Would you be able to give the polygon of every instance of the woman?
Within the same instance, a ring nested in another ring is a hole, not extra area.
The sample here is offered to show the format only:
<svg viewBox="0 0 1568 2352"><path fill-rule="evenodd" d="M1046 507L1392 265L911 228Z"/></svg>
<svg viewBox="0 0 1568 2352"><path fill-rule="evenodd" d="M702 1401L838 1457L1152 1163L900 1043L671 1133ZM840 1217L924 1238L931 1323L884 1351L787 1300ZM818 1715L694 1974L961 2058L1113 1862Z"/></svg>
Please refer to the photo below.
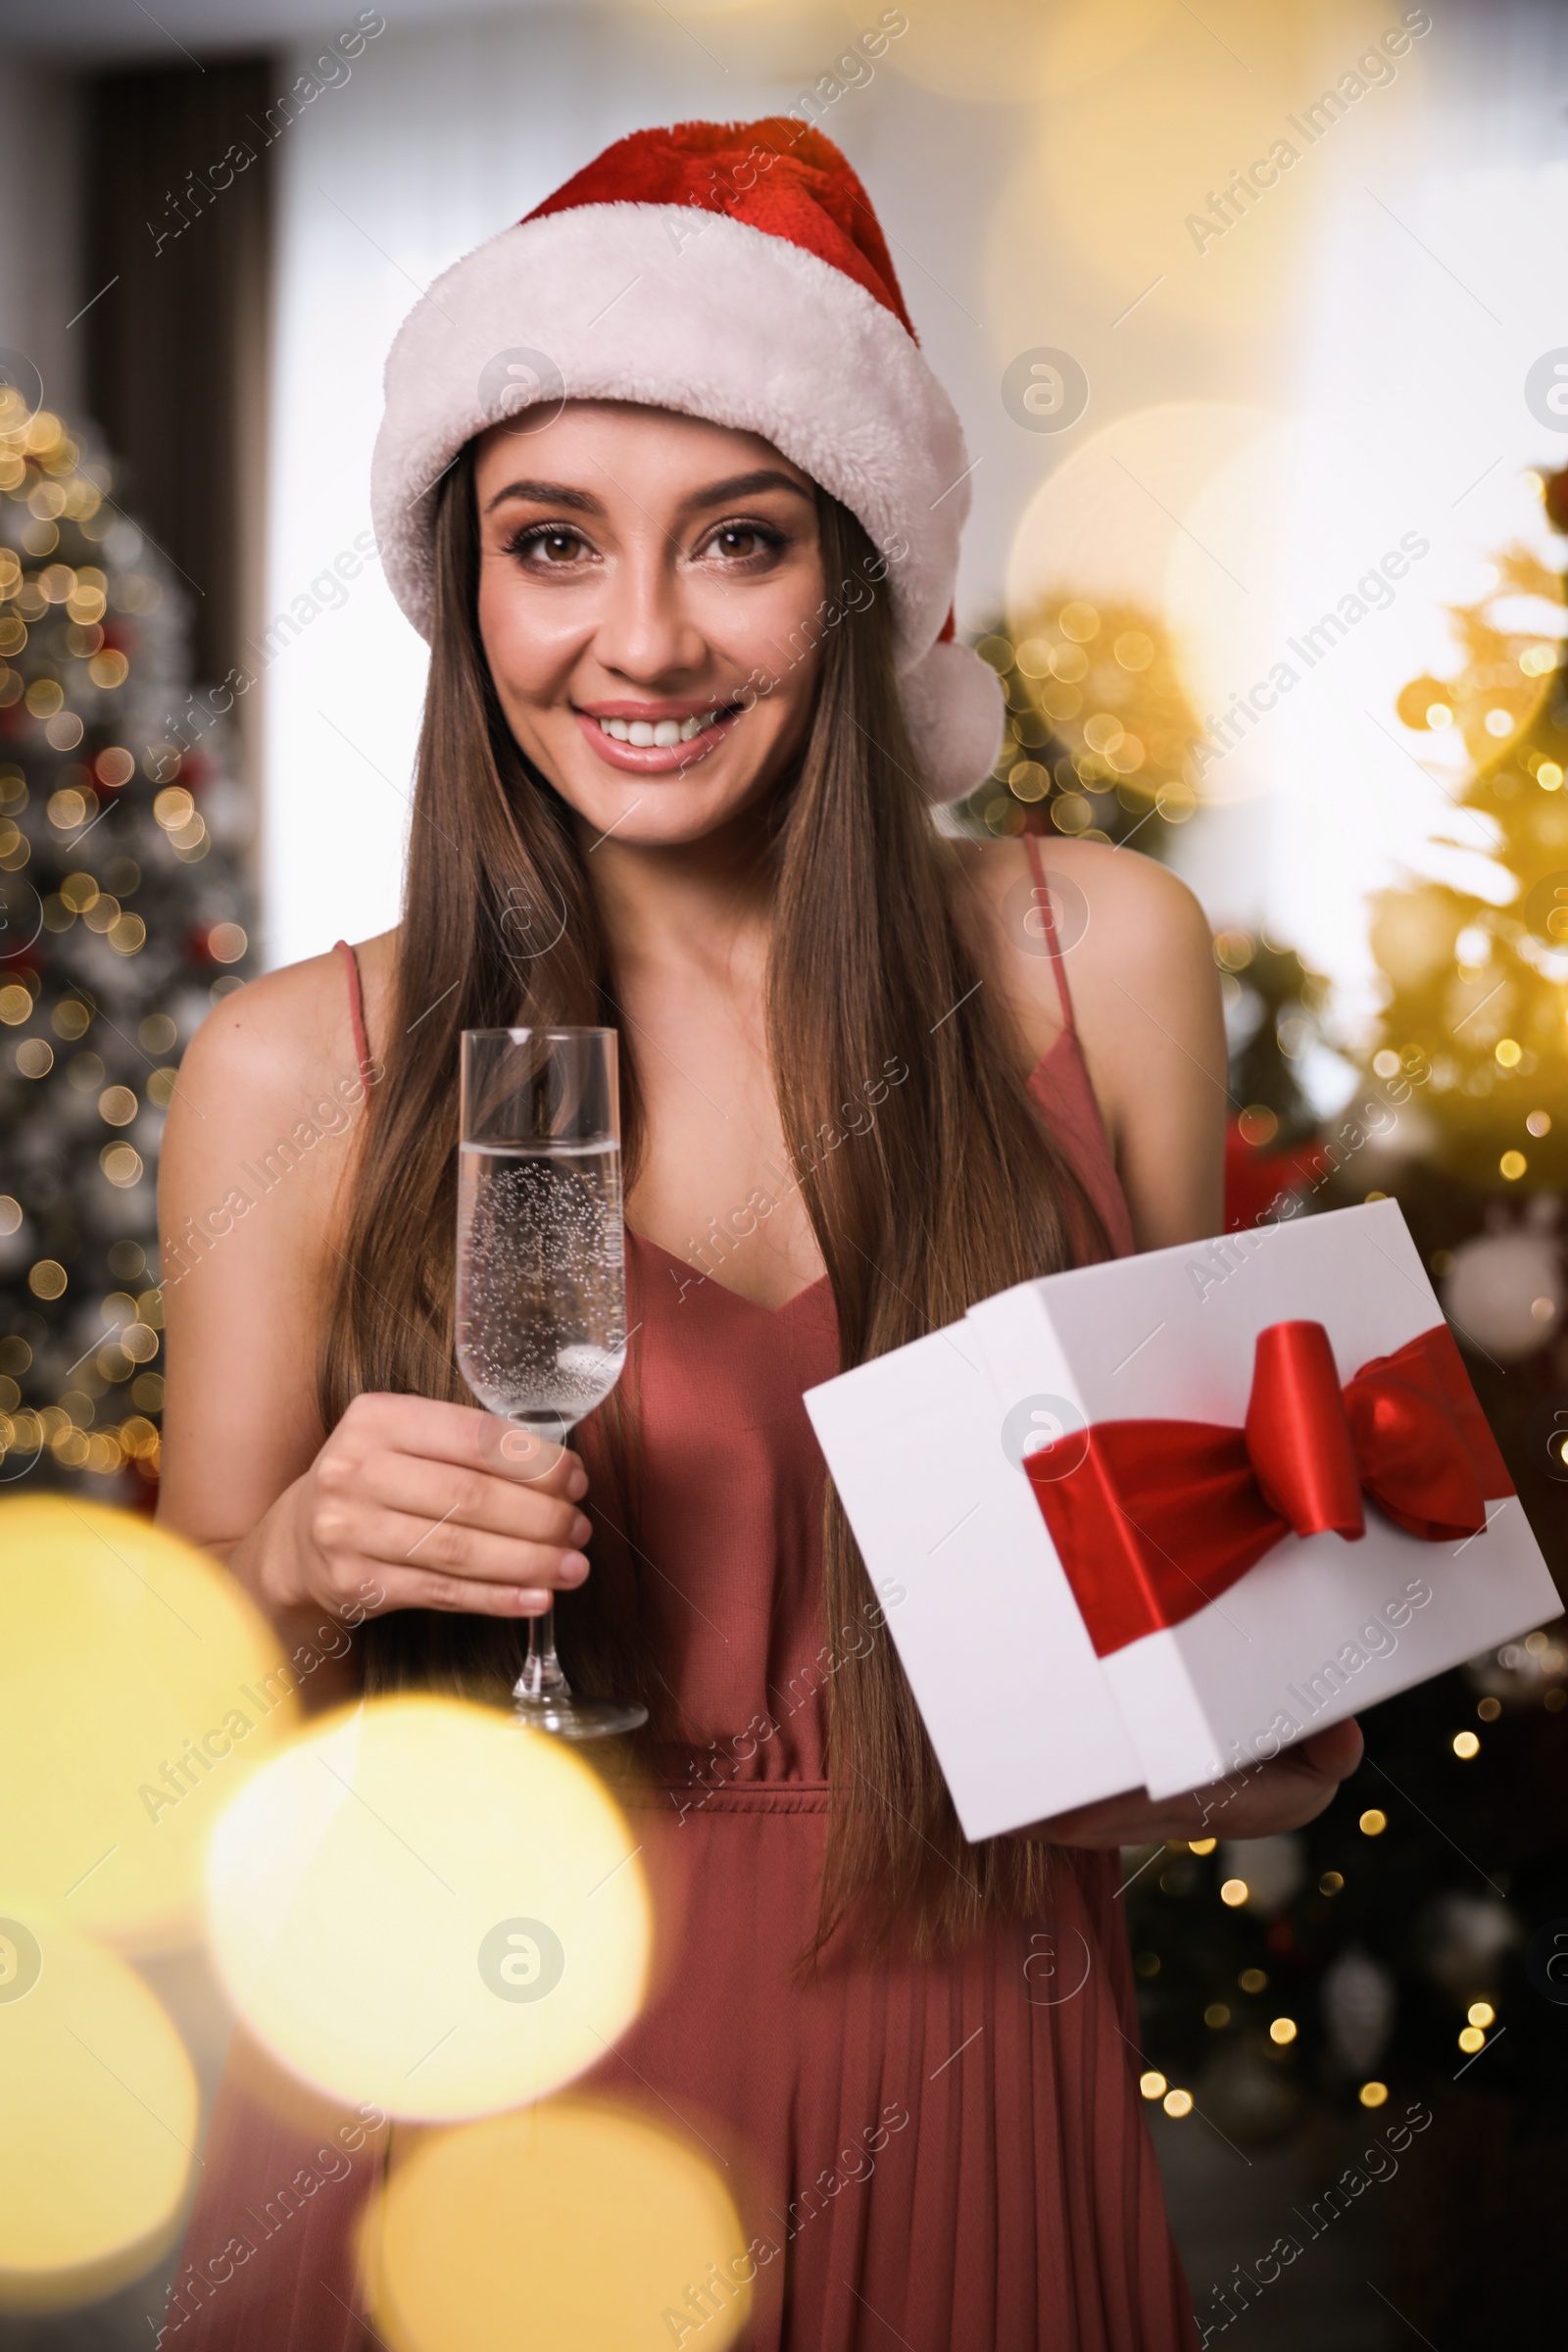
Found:
<svg viewBox="0 0 1568 2352"><path fill-rule="evenodd" d="M264 978L213 1013L187 1056L163 1160L170 1249L356 1067L369 1099L351 1135L313 1143L171 1289L166 1518L224 1556L291 1645L369 1609L349 1665L310 1673L321 1697L412 1680L505 1695L525 1619L561 1592L561 1645L575 1683L648 1698L649 1838L666 1953L656 1998L594 2081L696 2132L726 2165L760 2267L751 2345L1154 2349L1196 2340L1143 2120L1116 1845L1199 1832L1200 1798L1154 1806L1138 1792L978 1848L965 1845L804 1416L802 1391L1036 1271L1210 1234L1219 1223L1224 1048L1206 925L1181 885L1133 854L1053 841L1051 890L1025 845L940 839L926 803L971 790L997 753L995 682L952 638L949 614L967 470L956 417L919 353L864 190L825 139L776 122L637 134L432 287L394 348L376 475L377 530L393 589L433 647L402 923L394 933ZM612 1022L623 1043L633 1346L617 1397L545 1477L513 1473L452 1368L451 1312L458 1032L521 1020ZM352 2187L316 2166L309 2207L264 2242L248 2222L323 2125L234 2077L221 2099L187 2252L198 2284L226 2239L235 2284L180 2302L195 2341L359 2346L350 2229L387 2135L365 2124ZM1322 1808L1360 1748L1344 1726L1269 1764L1225 1802L1228 1835L1292 1828Z"/></svg>

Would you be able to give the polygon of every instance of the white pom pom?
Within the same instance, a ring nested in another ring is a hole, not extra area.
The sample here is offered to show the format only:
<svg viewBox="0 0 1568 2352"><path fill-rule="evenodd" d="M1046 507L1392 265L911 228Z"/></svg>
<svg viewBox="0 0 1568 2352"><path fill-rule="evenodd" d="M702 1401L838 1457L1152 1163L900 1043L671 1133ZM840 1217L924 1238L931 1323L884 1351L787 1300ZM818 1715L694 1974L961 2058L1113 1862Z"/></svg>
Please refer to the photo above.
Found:
<svg viewBox="0 0 1568 2352"><path fill-rule="evenodd" d="M1005 707L997 673L970 649L956 642L938 642L900 679L906 714L934 801L945 803L964 798L991 772L1001 748Z"/></svg>

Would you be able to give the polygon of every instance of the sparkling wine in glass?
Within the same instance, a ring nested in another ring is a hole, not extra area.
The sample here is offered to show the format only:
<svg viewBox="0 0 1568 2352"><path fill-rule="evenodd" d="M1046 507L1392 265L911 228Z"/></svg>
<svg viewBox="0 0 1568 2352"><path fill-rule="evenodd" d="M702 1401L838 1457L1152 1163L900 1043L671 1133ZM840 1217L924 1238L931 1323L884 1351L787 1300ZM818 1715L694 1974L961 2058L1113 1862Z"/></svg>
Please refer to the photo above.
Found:
<svg viewBox="0 0 1568 2352"><path fill-rule="evenodd" d="M481 1405L537 1440L565 1446L576 1423L604 1401L619 1378L626 1352L624 1245L621 1193L616 1032L601 1028L514 1029L463 1032L458 1230L456 1352L463 1375ZM530 1622L527 1658L514 1693L518 1720L560 1737L581 1740L630 1732L647 1719L643 1707L574 1696L556 1655L553 1607Z"/></svg>

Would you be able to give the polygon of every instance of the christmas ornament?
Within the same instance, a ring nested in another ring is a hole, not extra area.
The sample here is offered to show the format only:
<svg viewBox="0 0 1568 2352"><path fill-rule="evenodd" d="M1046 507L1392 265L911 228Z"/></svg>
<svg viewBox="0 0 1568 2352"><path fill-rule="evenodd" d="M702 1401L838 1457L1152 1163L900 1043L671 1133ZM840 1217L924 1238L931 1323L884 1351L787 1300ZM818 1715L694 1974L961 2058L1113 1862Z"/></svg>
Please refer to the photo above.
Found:
<svg viewBox="0 0 1568 2352"><path fill-rule="evenodd" d="M1293 1834L1282 1834L1240 1841L1223 1840L1220 1850L1223 1877L1240 1881L1247 1886L1247 1907L1270 1918L1290 1901L1305 1878L1304 1852L1300 1838Z"/></svg>
<svg viewBox="0 0 1568 2352"><path fill-rule="evenodd" d="M1369 2077L1387 2046L1394 2030L1397 2008L1396 1986L1392 1974L1357 1946L1349 1946L1323 1971L1319 1997L1330 2053L1349 2079Z"/></svg>
<svg viewBox="0 0 1568 2352"><path fill-rule="evenodd" d="M1428 1975L1457 2000L1466 2000L1493 1989L1501 1957L1524 1939L1521 1926L1502 1899L1493 1896L1448 1892L1432 1905L1420 1923L1418 1937Z"/></svg>
<svg viewBox="0 0 1568 2352"><path fill-rule="evenodd" d="M1562 1260L1548 1206L1524 1224L1510 1227L1500 1224L1463 1244L1451 1253L1451 1268L1442 1283L1442 1303L1459 1335L1505 1362L1519 1361L1544 1348L1560 1330L1564 1297Z"/></svg>

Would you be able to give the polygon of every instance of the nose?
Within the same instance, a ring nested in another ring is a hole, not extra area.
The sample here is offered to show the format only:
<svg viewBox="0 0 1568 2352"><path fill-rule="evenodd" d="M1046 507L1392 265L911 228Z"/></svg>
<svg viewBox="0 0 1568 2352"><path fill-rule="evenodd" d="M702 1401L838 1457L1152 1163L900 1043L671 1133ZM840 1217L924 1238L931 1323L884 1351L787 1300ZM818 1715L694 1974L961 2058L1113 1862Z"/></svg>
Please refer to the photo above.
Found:
<svg viewBox="0 0 1568 2352"><path fill-rule="evenodd" d="M603 666L639 685L651 687L697 673L705 666L709 651L705 635L693 617L684 592L677 547L653 527L626 545L610 574L594 650Z"/></svg>

